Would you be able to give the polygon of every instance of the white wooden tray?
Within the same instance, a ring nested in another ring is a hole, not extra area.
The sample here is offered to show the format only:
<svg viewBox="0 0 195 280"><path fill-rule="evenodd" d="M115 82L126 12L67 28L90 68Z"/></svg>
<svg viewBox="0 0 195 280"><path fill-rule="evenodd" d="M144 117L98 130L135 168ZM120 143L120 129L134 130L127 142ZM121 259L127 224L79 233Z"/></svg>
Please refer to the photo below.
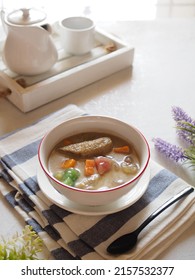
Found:
<svg viewBox="0 0 195 280"><path fill-rule="evenodd" d="M57 23L53 27L53 38L58 50L58 60L52 69L46 73L36 76L19 76L7 69L2 60L2 57L0 53L0 87L4 89L0 91L0 95L6 94L8 99L23 112L27 112L76 90L132 65L134 54L134 48L127 45L119 39L111 35L97 29L95 34L96 44L91 53L81 56L71 56L66 53L62 47L59 35L59 27Z"/></svg>

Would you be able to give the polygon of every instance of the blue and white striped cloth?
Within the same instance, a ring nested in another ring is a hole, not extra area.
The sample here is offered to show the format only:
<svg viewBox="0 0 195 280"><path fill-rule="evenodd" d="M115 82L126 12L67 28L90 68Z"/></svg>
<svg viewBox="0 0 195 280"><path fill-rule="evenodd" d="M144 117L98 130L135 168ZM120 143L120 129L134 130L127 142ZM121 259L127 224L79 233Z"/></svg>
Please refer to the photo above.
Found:
<svg viewBox="0 0 195 280"><path fill-rule="evenodd" d="M111 256L106 251L107 246L115 239L121 235L133 230L157 208L164 202L172 196L187 186L187 184L172 173L153 162L150 163L151 174L151 178L147 189L143 196L134 204L126 209L116 213L107 215L93 216L74 214L61 208L54 204L43 194L38 185L36 176L38 163L37 152L40 141L44 134L49 130L66 119L82 115L85 113L75 105L70 105L65 108L52 114L32 125L4 136L0 138L0 191L6 199L22 217L28 225L32 225L34 229L43 240L46 246L54 259L90 259L97 260L108 259L155 259L164 250L186 229L195 221L195 192L169 208L151 223L140 235L140 239L136 247L128 253L118 256Z"/></svg>

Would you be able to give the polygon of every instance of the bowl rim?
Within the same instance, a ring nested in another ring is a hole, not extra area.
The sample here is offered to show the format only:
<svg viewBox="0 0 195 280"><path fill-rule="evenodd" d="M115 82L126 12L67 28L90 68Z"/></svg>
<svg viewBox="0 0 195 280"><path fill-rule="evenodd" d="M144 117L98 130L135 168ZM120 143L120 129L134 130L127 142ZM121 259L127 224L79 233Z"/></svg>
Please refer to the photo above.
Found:
<svg viewBox="0 0 195 280"><path fill-rule="evenodd" d="M64 121L55 126L46 133L41 140L41 141L38 148L38 160L41 167L47 176L57 184L61 186L66 189L69 189L76 192L85 193L95 194L100 193L105 193L115 191L119 189L123 188L135 182L136 180L140 178L146 169L148 167L151 155L150 147L148 142L146 138L140 130L135 127L135 126L116 118L108 116L100 115L85 115L83 116L75 117ZM119 122L123 123L122 124L130 127L138 133L141 137L146 146L147 152L147 158L146 162L144 166L136 176L135 176L130 180L122 184L115 187L109 189L89 190L76 188L65 184L56 179L44 166L41 159L41 149L44 141L49 134L51 134L54 129L66 122L79 119L81 118L85 118L88 117L92 117L105 118Z"/></svg>

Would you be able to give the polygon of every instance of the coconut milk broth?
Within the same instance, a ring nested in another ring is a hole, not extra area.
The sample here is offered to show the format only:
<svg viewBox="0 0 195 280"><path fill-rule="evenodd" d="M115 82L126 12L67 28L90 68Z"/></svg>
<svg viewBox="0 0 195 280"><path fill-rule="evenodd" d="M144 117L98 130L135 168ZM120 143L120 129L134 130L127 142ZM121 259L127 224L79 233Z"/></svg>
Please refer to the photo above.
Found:
<svg viewBox="0 0 195 280"><path fill-rule="evenodd" d="M80 171L80 175L75 184L74 187L84 189L94 190L101 189L107 189L115 187L120 185L132 179L138 172L140 167L139 164L139 160L135 150L132 144L120 138L113 135L102 133L81 133L67 138L66 140L70 141L72 144L95 139L102 137L110 137L113 143L113 147L119 147L127 145L130 147L130 151L128 154L118 153L112 151L105 156L112 160L112 169L102 175L98 174L97 169L94 175L88 176L86 177L84 172L85 158L75 158L77 162L74 168ZM64 169L60 167L61 163L70 158L70 157L64 154L57 149L64 146L64 139L52 150L48 163L49 170L53 176L56 172L64 170ZM133 174L126 173L121 169L121 165L128 156L132 159L132 163L136 168L136 172L131 173Z"/></svg>

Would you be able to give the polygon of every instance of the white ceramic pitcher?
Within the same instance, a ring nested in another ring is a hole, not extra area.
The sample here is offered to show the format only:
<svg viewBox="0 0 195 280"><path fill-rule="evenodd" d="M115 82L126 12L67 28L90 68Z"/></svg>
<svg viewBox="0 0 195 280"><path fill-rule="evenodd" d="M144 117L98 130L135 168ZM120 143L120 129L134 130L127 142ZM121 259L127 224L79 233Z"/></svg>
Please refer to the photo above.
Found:
<svg viewBox="0 0 195 280"><path fill-rule="evenodd" d="M3 24L5 28L7 33L7 37L5 41L3 52L3 59L8 68L14 72L23 75L37 75L43 73L47 71L54 65L57 60L58 54L55 46L52 40L51 35L51 29L50 25L45 22L46 17L45 13L39 10L33 8L29 9L24 9L17 10L12 12L7 15L5 13L2 17Z"/></svg>

